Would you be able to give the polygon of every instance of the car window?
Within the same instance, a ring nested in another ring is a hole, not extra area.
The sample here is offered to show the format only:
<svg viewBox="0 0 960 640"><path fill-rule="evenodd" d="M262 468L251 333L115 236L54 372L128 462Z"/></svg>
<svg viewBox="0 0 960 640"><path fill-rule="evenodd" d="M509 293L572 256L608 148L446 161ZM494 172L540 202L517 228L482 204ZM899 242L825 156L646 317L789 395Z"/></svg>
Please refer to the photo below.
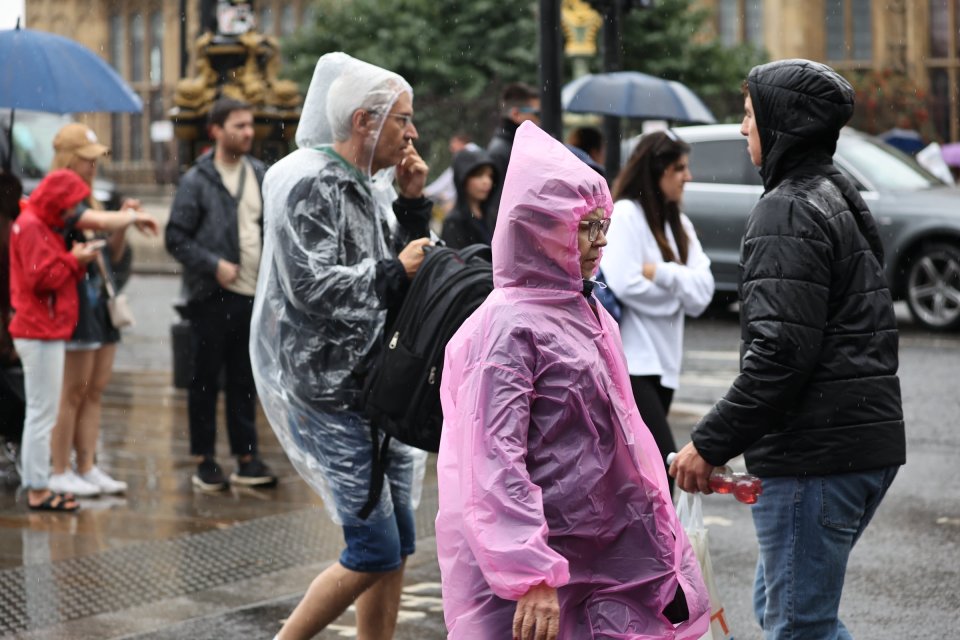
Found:
<svg viewBox="0 0 960 640"><path fill-rule="evenodd" d="M41 179L48 171L53 159L53 139L61 127L71 121L70 117L46 113L27 111L16 111L12 135L14 146L14 165L19 168L21 178ZM2 125L4 136L9 125L9 115L5 114ZM4 144L4 154L6 149Z"/></svg>
<svg viewBox="0 0 960 640"><path fill-rule="evenodd" d="M751 163L747 152L745 139L691 142L690 169L694 182L757 186L763 184L758 171Z"/></svg>
<svg viewBox="0 0 960 640"><path fill-rule="evenodd" d="M13 131L14 145L16 155L25 177L41 178L47 173L52 162L54 153L53 140L56 134L63 125L71 121L67 118L51 114L33 113L28 114L22 113L15 118Z"/></svg>
<svg viewBox="0 0 960 640"><path fill-rule="evenodd" d="M835 162L835 165L840 171L855 187L858 191L863 192L870 191L870 189L865 185L841 162Z"/></svg>
<svg viewBox="0 0 960 640"><path fill-rule="evenodd" d="M838 152L842 159L875 188L879 186L891 190L913 190L929 188L943 184L938 179L924 169L911 158L888 146L868 138L854 135L843 135L838 142Z"/></svg>

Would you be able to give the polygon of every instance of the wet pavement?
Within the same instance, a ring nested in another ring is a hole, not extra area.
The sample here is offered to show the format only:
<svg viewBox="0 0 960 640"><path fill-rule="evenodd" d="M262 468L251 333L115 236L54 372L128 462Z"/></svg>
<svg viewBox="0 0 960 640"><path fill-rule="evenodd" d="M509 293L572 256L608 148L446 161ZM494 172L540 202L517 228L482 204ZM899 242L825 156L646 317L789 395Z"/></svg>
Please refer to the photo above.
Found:
<svg viewBox="0 0 960 640"><path fill-rule="evenodd" d="M262 416L257 421L263 457L281 478L276 489L198 493L191 488L185 392L172 388L170 330L180 280L168 275L134 275L126 289L138 324L124 332L113 379L105 395L100 464L131 487L125 496L82 500L83 510L74 515L28 512L14 484L2 482L5 467L0 462L0 637L32 640L272 638L314 577L339 555L342 533L324 514L321 501L292 469ZM960 335L935 336L912 328L901 307L901 367L910 458L852 559L841 611L857 638L954 637L950 617L960 606L956 585L960 575L960 502L952 480L960 445L955 426L960 404L955 388ZM736 315L722 314L688 324L683 376L670 419L679 446L687 441L693 421L723 393L738 370ZM756 546L748 508L723 496L709 496L703 500L717 582L738 640L758 640L761 632L752 618L750 597ZM432 521L436 508L436 480L432 472L425 481L424 500L417 514L418 551L409 561L396 639L444 639ZM353 614L350 610L317 638L356 638ZM228 452L224 428L219 428L218 452ZM221 454L226 473L233 470L233 461ZM170 268L158 260L157 273Z"/></svg>
<svg viewBox="0 0 960 640"><path fill-rule="evenodd" d="M276 489L234 489L214 495L193 490L190 480L194 467L189 455L185 391L172 387L169 327L175 316L170 303L178 294L178 278L134 275L127 289L138 324L124 333L111 383L105 393L99 464L130 487L125 496L81 500L81 510L75 514L29 512L7 466L0 468L4 479L0 493L0 636L32 639L272 637L313 578L341 552L340 529L327 519L320 500L291 467L262 415L257 416L261 455L280 477ZM444 638L432 538L432 518L436 502L436 482L431 473L425 482L424 502L416 518L421 550L411 560L399 637ZM232 471L221 408L217 448L225 473ZM320 638L351 637L352 613L348 613Z"/></svg>

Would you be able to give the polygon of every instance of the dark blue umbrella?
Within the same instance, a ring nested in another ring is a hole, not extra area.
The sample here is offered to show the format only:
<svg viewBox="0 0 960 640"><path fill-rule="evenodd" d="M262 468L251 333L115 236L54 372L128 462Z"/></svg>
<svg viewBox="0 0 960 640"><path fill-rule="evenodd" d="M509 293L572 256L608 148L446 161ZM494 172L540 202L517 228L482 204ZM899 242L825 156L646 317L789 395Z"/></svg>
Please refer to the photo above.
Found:
<svg viewBox="0 0 960 640"><path fill-rule="evenodd" d="M920 134L916 130L898 128L894 128L877 135L881 140L910 155L914 155L926 146L926 144Z"/></svg>
<svg viewBox="0 0 960 640"><path fill-rule="evenodd" d="M561 102L566 111L578 113L592 113L633 118L667 120L679 123L713 123L717 121L709 109L688 87L678 82L666 80L632 70L597 74L587 74L565 85L562 91Z"/></svg>
<svg viewBox="0 0 960 640"><path fill-rule="evenodd" d="M27 29L18 28L0 32L0 108L21 109L58 113L103 112L142 112L142 101L106 62L89 49L74 41L54 34Z"/></svg>
<svg viewBox="0 0 960 640"><path fill-rule="evenodd" d="M0 108L11 108L10 136L12 132L15 109L23 109L56 113L107 112L142 112L142 101L107 63L93 52L79 43L55 34L20 28L18 23L16 29L0 31ZM13 147L11 139L10 154Z"/></svg>

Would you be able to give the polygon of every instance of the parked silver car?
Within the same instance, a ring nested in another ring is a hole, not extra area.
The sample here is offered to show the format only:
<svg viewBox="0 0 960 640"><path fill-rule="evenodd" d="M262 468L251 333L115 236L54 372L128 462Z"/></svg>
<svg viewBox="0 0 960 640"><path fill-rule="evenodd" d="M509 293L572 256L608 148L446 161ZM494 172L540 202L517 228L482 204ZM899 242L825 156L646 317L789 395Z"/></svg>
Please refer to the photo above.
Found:
<svg viewBox="0 0 960 640"><path fill-rule="evenodd" d="M74 121L71 116L23 110L19 110L15 112L13 136L14 152L11 161L11 172L21 179L25 194L29 194L48 172L54 156L53 139L62 126ZM109 210L116 210L120 208L121 198L113 182L98 175L94 181L94 197ZM4 109L0 114L0 170L10 155L9 142L10 112Z"/></svg>
<svg viewBox="0 0 960 640"><path fill-rule="evenodd" d="M875 138L846 127L840 137L834 162L857 186L878 223L886 254L886 274L895 298L906 300L912 314L919 323L932 330L960 329L960 189L946 185L925 170L912 159ZM676 132L692 146L690 165L693 181L686 186L683 209L693 222L701 242L712 263L718 294L730 296L737 291L739 250L747 216L763 191L759 172L751 163L738 125L707 125L676 128Z"/></svg>

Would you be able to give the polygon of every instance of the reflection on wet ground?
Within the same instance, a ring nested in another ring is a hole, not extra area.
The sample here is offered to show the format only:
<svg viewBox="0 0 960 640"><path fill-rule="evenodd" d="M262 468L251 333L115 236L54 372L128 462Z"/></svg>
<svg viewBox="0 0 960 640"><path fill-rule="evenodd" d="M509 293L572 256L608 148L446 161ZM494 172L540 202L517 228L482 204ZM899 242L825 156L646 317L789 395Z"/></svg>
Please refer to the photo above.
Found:
<svg viewBox="0 0 960 640"><path fill-rule="evenodd" d="M232 488L226 492L206 493L193 490L190 479L195 466L189 455L185 391L173 389L168 371L119 370L105 393L99 464L117 478L129 483L127 495L81 500L81 510L75 514L28 512L9 465L0 470L5 481L0 492L0 635L14 633L18 637L98 637L53 633L70 621L142 607L158 602L223 588L287 569L332 560L339 554L342 537L326 516L320 498L303 482L290 465L261 413L257 422L262 457L280 477L275 489ZM421 535L431 536L436 489L427 489L417 524ZM221 405L217 447L218 459L228 474L236 462L229 457ZM272 596L291 594L307 586L300 577ZM116 625L117 630L134 631L128 622ZM427 479L427 487L435 487L435 480Z"/></svg>
<svg viewBox="0 0 960 640"><path fill-rule="evenodd" d="M194 492L189 481L195 467L189 455L185 392L171 388L168 373L119 373L105 393L99 464L118 478L129 483L127 495L81 500L81 510L74 515L28 512L23 494L8 484L0 496L0 569L24 565L30 552L22 531L42 532L50 540L49 560L62 560L146 540L159 540L228 526L248 519L320 505L320 499L303 483L287 461L262 415L257 419L262 457L281 477L276 490L233 489L217 494ZM218 458L228 474L233 468L223 427L218 430Z"/></svg>

